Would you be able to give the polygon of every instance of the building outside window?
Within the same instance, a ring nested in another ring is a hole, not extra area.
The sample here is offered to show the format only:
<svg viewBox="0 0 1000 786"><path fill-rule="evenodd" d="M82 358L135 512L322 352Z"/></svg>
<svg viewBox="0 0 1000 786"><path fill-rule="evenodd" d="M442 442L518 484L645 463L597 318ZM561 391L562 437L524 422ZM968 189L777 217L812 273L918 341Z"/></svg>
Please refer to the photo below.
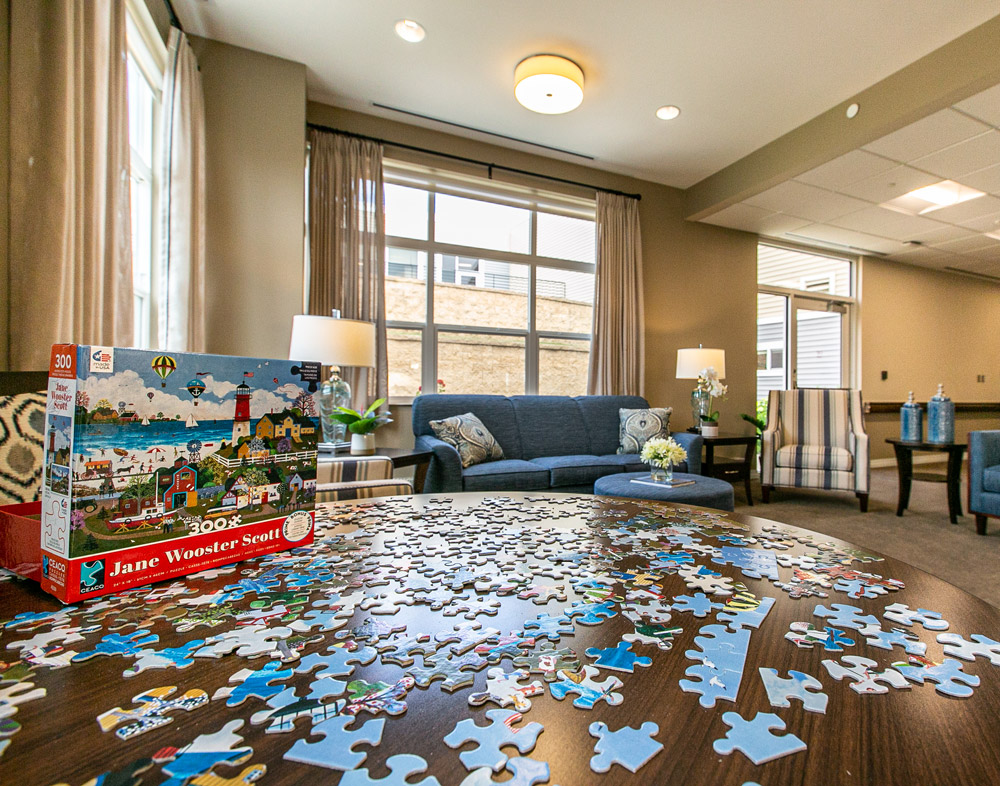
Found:
<svg viewBox="0 0 1000 786"><path fill-rule="evenodd" d="M405 401L422 392L580 395L585 393L592 324L596 248L595 201L497 183L484 178L464 176L387 159L385 163L386 299L390 398Z"/></svg>
<svg viewBox="0 0 1000 786"><path fill-rule="evenodd" d="M854 337L856 333L856 258L762 242L758 246L757 398L759 412L766 403L769 391L796 388L832 388L851 387L855 377Z"/></svg>

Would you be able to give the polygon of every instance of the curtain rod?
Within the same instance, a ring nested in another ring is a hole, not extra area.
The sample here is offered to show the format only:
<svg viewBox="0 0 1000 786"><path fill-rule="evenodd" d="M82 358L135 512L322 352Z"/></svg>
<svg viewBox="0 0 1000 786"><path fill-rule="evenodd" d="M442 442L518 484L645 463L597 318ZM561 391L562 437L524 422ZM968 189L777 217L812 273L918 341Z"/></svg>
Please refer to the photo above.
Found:
<svg viewBox="0 0 1000 786"><path fill-rule="evenodd" d="M547 175L467 157L438 151L418 146L393 141L357 133L344 131L336 128L316 123L307 122L307 127L387 145L394 147L427 154L465 163L486 167L492 179L492 170L501 170L507 172L602 192L614 194L641 200L641 194L625 192L568 179Z"/></svg>
<svg viewBox="0 0 1000 786"><path fill-rule="evenodd" d="M171 0L164 0L164 4L166 8L170 21L171 25L179 29L183 34L184 30L172 4Z"/></svg>

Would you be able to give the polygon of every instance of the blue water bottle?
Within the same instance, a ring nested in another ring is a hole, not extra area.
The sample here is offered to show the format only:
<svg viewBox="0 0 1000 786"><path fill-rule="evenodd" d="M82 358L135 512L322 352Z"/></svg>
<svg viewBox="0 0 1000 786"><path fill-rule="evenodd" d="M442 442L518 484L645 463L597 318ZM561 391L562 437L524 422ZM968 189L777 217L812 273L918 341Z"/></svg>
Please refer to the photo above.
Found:
<svg viewBox="0 0 1000 786"><path fill-rule="evenodd" d="M944 394L943 384L939 384L937 394L928 401L928 429L927 442L943 444L954 442L954 402Z"/></svg>
<svg viewBox="0 0 1000 786"><path fill-rule="evenodd" d="M923 411L919 404L915 402L913 392L910 390L907 402L902 406L900 411L901 417L901 440L908 442L921 442L923 438Z"/></svg>

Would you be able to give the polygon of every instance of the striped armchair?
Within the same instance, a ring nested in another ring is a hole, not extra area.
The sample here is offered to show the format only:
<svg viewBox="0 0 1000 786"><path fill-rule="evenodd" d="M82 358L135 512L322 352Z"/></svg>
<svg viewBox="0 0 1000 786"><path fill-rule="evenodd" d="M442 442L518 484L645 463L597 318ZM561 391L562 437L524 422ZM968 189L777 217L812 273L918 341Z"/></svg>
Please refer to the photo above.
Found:
<svg viewBox="0 0 1000 786"><path fill-rule="evenodd" d="M349 456L335 457L331 460L320 460L317 465L317 502L325 502L351 500L400 495L413 495L413 485L409 480L393 478L393 463L388 457L377 456Z"/></svg>
<svg viewBox="0 0 1000 786"><path fill-rule="evenodd" d="M764 503L768 503L770 493L776 487L808 488L853 491L859 499L861 512L867 512L870 481L870 466L868 436L865 431L860 390L797 389L788 391L771 391L769 395L768 420L763 436L761 485Z"/></svg>

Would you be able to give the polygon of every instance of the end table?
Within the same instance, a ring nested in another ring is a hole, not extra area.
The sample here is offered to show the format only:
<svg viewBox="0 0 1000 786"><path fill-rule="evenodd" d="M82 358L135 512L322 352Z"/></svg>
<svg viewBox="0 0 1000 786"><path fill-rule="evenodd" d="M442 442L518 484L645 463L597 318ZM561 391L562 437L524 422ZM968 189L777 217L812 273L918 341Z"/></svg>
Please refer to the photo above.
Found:
<svg viewBox="0 0 1000 786"><path fill-rule="evenodd" d="M753 506L750 481L750 474L758 438L754 435L727 433L720 433L719 435L710 437L703 436L705 451L705 455L702 465L702 474L709 477L713 477L733 482L743 481L748 505ZM735 445L745 445L745 453L742 460L729 460L717 461L714 456L715 446L732 446Z"/></svg>
<svg viewBox="0 0 1000 786"><path fill-rule="evenodd" d="M928 482L942 482L947 484L947 493L950 523L957 524L957 518L962 515L960 492L960 472L964 453L967 446L963 443L953 443L910 442L895 438L887 438L886 442L893 445L896 459L899 479L899 489L896 515L901 517L909 502L912 480ZM913 451L948 452L947 474L913 471Z"/></svg>

